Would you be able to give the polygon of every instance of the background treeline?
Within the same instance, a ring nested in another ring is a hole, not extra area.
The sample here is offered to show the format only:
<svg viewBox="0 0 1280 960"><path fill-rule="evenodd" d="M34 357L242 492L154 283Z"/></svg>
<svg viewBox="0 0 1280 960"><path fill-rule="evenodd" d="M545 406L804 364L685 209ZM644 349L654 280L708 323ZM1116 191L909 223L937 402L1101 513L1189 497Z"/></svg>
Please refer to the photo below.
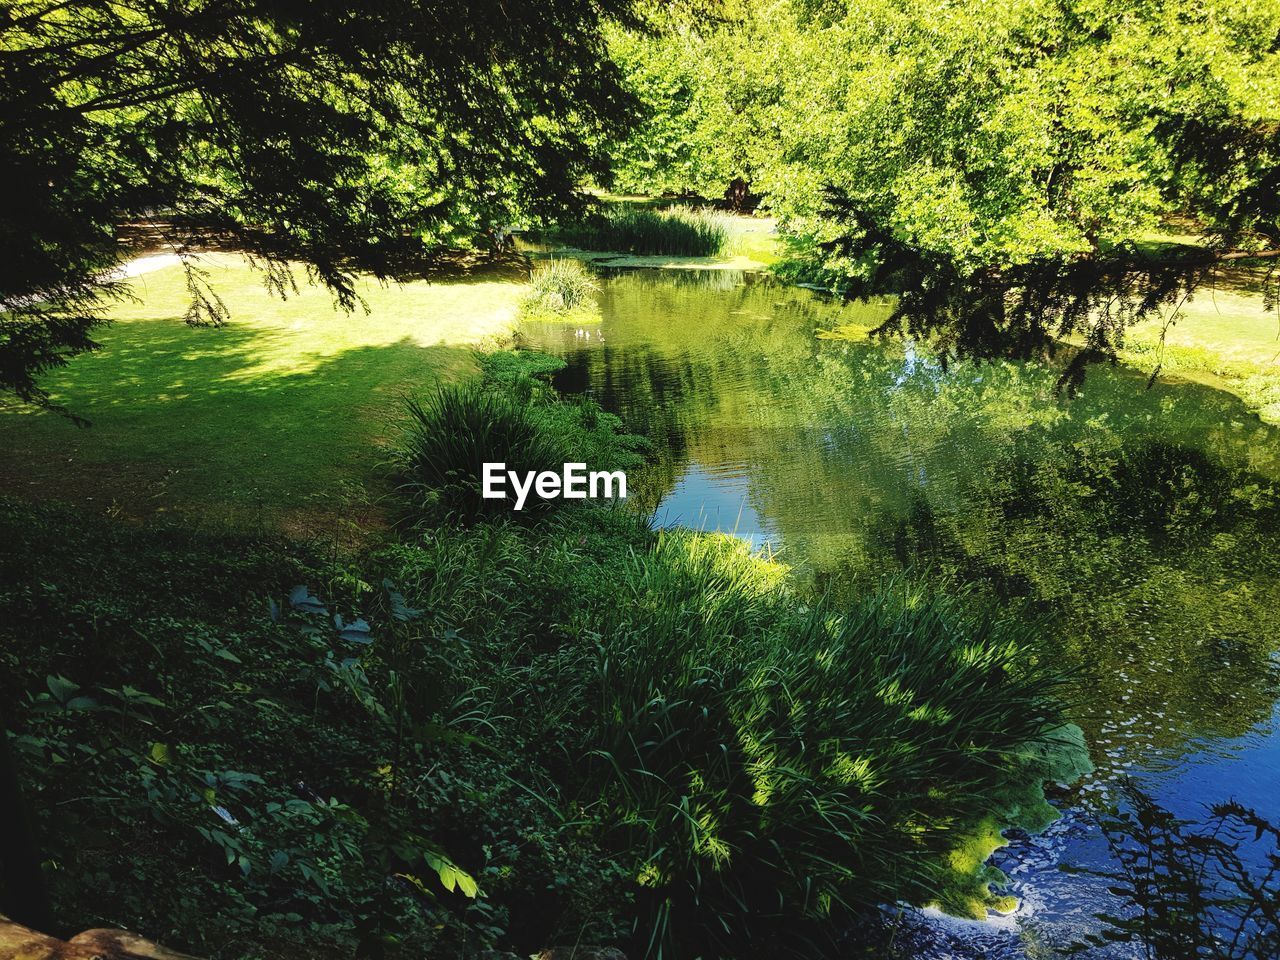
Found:
<svg viewBox="0 0 1280 960"><path fill-rule="evenodd" d="M1192 213L1231 238L1256 230L1260 241L1276 242L1276 115L1280 102L1280 4L993 0L975 3L822 2L818 0L729 2L655 8L649 31L612 27L609 44L630 88L649 111L639 130L615 150L614 184L619 190L721 197L740 181L797 235L830 240L833 226L821 217L833 188L878 214L885 229L914 245L963 265L1011 265L1039 257L1089 252L1152 232L1170 209Z"/></svg>
<svg viewBox="0 0 1280 960"><path fill-rule="evenodd" d="M1064 377L1077 384L1087 361L1115 353L1132 323L1174 308L1211 280L1220 264L1259 255L1273 265L1280 236L1280 3L993 0L971 3L791 0L731 2L651 6L647 29L612 27L609 49L646 112L637 131L614 148L613 186L618 190L723 197L734 207L760 205L776 215L794 250L784 275L855 294L896 293L899 307L881 331L932 337L946 356L1034 355L1075 334L1087 345ZM1162 244L1156 230L1171 211L1191 216L1192 245ZM1274 266L1266 274L1266 303L1275 303Z"/></svg>

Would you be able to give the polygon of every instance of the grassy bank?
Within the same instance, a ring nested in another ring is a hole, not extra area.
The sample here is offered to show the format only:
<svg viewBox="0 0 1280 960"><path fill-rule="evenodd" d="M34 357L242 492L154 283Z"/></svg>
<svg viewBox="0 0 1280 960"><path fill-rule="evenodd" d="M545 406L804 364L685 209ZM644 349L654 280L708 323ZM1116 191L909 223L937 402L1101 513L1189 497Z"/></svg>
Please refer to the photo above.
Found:
<svg viewBox="0 0 1280 960"><path fill-rule="evenodd" d="M0 511L0 659L13 730L60 917L71 928L117 924L214 958L347 956L358 946L390 956L470 956L492 947L524 955L551 944L615 943L634 957L820 955L829 952L862 912L898 899L942 902L959 913L998 907L982 862L1003 823L1041 824L1048 813L1039 784L1064 776L1079 745L1063 733L1054 694L1058 681L1025 629L947 597L892 583L851 608L835 610L794 593L784 568L727 537L653 532L629 510L564 503L514 521L450 508L476 493L435 481L492 441L460 430L448 447L408 445L402 533L352 556L284 541L220 538L176 524L125 524L71 509L4 504ZM591 404L562 404L542 380L550 361L499 354L488 362L485 382L543 437L607 461L636 451ZM469 402L460 390L423 413L433 436L447 405Z"/></svg>
<svg viewBox="0 0 1280 960"><path fill-rule="evenodd" d="M1180 309L1176 322L1167 325L1167 318L1149 320L1128 331L1121 358L1140 369L1153 370L1158 366L1164 376L1183 377L1233 392L1269 423L1280 423L1280 315L1275 308L1267 310L1262 292L1251 281L1247 273L1237 272L1217 288L1203 289Z"/></svg>
<svg viewBox="0 0 1280 960"><path fill-rule="evenodd" d="M231 311L231 321L223 328L191 328L182 321L190 299L182 268L174 266L133 279L137 300L116 305L100 338L103 349L50 374L43 382L56 401L93 423L84 429L59 416L9 402L0 406L0 488L85 503L88 508L139 517L171 512L230 520L236 527L271 522L301 532L330 532L364 495L381 459L375 444L394 435L405 394L476 374L475 347L510 333L527 276L521 270L494 269L398 285L359 284L368 308L349 315L336 310L326 290L304 284L284 300L267 292L261 275L234 255L202 257L213 287Z"/></svg>
<svg viewBox="0 0 1280 960"><path fill-rule="evenodd" d="M1118 359L1150 375L1154 371L1167 381L1188 380L1232 393L1268 423L1280 423L1280 310L1274 302L1268 307L1267 287L1268 267L1264 262L1243 260L1215 271L1201 287L1174 309L1166 305L1156 315L1126 330ZM1194 223L1178 217L1170 217L1164 230L1135 238L1138 245L1152 257L1202 247L1205 241ZM788 257L775 264L773 272L782 279L837 290L841 279L817 266L813 249L806 244L796 244ZM867 330L852 328L836 334L860 340ZM1084 339L1077 334L1067 339L1070 344L1081 345Z"/></svg>

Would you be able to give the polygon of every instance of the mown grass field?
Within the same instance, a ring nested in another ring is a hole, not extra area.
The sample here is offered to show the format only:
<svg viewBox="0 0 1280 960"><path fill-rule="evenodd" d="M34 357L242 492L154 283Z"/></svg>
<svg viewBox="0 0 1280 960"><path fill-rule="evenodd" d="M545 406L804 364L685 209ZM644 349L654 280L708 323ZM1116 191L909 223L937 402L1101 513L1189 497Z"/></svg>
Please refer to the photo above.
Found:
<svg viewBox="0 0 1280 960"><path fill-rule="evenodd" d="M261 274L232 254L213 254L201 259L213 286L231 311L231 322L220 328L191 328L182 321L189 299L182 268L175 265L133 278L134 299L111 309L112 324L100 332L101 351L79 358L44 379L53 401L92 423L81 428L63 416L7 401L0 405L0 488L22 496L57 497L107 512L139 517L168 512L196 514L240 526L268 522L315 533L338 524L374 490L382 457L378 446L394 434L405 396L475 373L475 348L510 334L523 288L521 271L496 268L443 281L360 285L369 312L343 313L324 289L306 284L299 270L299 292L284 301L266 291Z"/></svg>
<svg viewBox="0 0 1280 960"><path fill-rule="evenodd" d="M1159 363L1162 374L1203 382L1237 394L1266 421L1280 424L1280 311L1265 309L1262 295L1244 276L1215 287L1201 290L1181 308L1175 322L1167 325L1164 320L1150 320L1130 330L1122 358L1144 370L1153 370Z"/></svg>

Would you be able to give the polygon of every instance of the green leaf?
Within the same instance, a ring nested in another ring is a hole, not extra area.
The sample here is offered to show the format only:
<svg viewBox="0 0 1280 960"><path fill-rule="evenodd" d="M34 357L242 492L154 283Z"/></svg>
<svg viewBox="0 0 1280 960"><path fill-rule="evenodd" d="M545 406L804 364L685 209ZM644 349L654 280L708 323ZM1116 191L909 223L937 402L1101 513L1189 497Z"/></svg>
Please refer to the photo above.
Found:
<svg viewBox="0 0 1280 960"><path fill-rule="evenodd" d="M436 871L441 883L447 891L452 892L456 889L469 898L475 898L478 893L478 886L475 880L467 873L443 855L428 851L424 853L424 858L430 867Z"/></svg>
<svg viewBox="0 0 1280 960"><path fill-rule="evenodd" d="M344 626L340 625L339 637L346 641L363 645L372 643L373 638L368 623L363 619L358 619Z"/></svg>
<svg viewBox="0 0 1280 960"><path fill-rule="evenodd" d="M50 675L46 679L47 686L54 698L60 703L65 705L80 689L79 685L61 676Z"/></svg>
<svg viewBox="0 0 1280 960"><path fill-rule="evenodd" d="M293 608L302 612L324 614L328 611L318 599L311 595L306 585L299 585L294 587L290 594L289 601Z"/></svg>
<svg viewBox="0 0 1280 960"><path fill-rule="evenodd" d="M143 704L155 706L165 706L162 701L131 686L126 685L118 693L121 699L133 704Z"/></svg>
<svg viewBox="0 0 1280 960"><path fill-rule="evenodd" d="M400 622L406 622L421 616L422 610L411 607L401 593L393 589L390 580L384 580L384 586L388 591L388 598L391 608L392 618Z"/></svg>

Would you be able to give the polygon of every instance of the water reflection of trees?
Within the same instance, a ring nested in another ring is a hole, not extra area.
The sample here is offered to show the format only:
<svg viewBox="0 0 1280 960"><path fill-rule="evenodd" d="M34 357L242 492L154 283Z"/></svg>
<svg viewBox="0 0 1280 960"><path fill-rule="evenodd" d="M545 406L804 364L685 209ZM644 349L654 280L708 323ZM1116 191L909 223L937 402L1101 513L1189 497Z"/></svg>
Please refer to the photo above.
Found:
<svg viewBox="0 0 1280 960"><path fill-rule="evenodd" d="M749 464L751 505L784 539L788 559L803 566L824 590L853 594L871 580L909 567L975 586L1048 621L1058 649L1088 669L1090 699L1099 714L1115 704L1168 716L1153 741L1173 745L1192 734L1238 735L1267 713L1275 692L1267 663L1280 629L1280 566L1272 550L1280 527L1280 431L1262 424L1227 394L1192 384L1145 387L1142 375L1096 368L1073 401L1059 396L1056 369L1003 362L941 370L910 358L904 346L818 340L813 331L874 326L877 308L828 304L802 291L758 282L719 291L650 274L632 274L605 285L602 298L606 320L599 339L568 351L571 376L664 450L655 484L669 490L690 459L712 468L730 458Z"/></svg>
<svg viewBox="0 0 1280 960"><path fill-rule="evenodd" d="M1276 432L1247 417L1222 395L1195 386L1142 392L1123 374L1096 371L1083 396L1068 404L1051 391L1050 371L1004 364L958 370L946 378L926 377L904 384L895 358L865 349L848 359L844 389L824 376L837 415L858 425L842 450L822 449L805 458L776 461L757 475L756 508L774 522L787 543L801 542L819 581L829 589L856 592L867 580L904 567L928 567L946 578L978 586L1034 615L1047 615L1063 650L1088 670L1087 697L1099 719L1110 707L1168 715L1152 744L1169 745L1190 734L1239 735L1268 713L1276 691L1268 659L1280 634L1280 569L1272 548L1280 531L1280 504L1275 477ZM849 490L849 500L877 506L861 519L844 513L835 532L812 517L789 515L793 486L804 482Z"/></svg>
<svg viewBox="0 0 1280 960"><path fill-rule="evenodd" d="M1203 821L1195 823L1177 818L1139 790L1131 786L1124 791L1124 804L1102 823L1115 858L1105 870L1074 869L1106 879L1121 908L1098 916L1106 925L1100 934L1088 935L1075 951L1095 956L1093 950L1123 943L1139 945L1143 956L1160 960L1269 960L1280 955L1280 826L1249 808L1233 802L1214 804Z"/></svg>

